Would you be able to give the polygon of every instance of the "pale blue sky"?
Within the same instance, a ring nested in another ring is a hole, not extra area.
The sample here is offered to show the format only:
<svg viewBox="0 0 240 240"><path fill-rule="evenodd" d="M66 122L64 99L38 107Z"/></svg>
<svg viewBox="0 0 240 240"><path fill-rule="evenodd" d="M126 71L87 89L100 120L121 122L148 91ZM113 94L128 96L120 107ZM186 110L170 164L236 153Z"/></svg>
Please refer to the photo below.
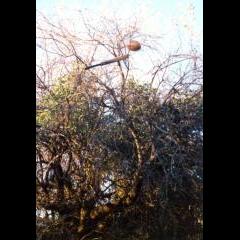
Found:
<svg viewBox="0 0 240 240"><path fill-rule="evenodd" d="M136 14L138 18L145 14L145 8L146 10L146 15L153 19L149 20L147 25L146 30L149 30L149 25L154 30L159 33L163 34L175 31L177 29L170 29L173 20L174 18L176 23L181 22L182 26L187 22L187 24L191 24L195 31L198 32L199 37L197 37L199 42L198 44L202 52L203 9L203 4L202 0L36 0L37 9L50 18L55 16L63 18L68 18L72 16L70 11L82 10L86 9L93 10L97 14L103 14L103 9L107 9L109 11L113 10L115 12L119 14L119 9L123 9L120 15L128 16L132 14L134 15L134 11L142 5L142 10ZM190 4L194 7L194 21L188 19L192 18L184 18L185 15ZM58 9L64 9L64 14L63 12ZM68 14L66 10L70 10Z"/></svg>
<svg viewBox="0 0 240 240"><path fill-rule="evenodd" d="M199 27L200 28L202 28L203 20L203 1L201 0L154 0L152 1L154 9L154 10L163 12L166 14L172 15L177 14L177 9L179 5L179 4L184 5L191 3L193 4L195 8L196 20ZM54 9L60 5L63 5L68 7L72 6L81 8L96 9L96 7L98 7L100 1L98 0L38 0L36 1L37 9L43 12L47 15L51 15L54 14ZM113 0L111 1L107 1L114 6L118 6L120 8L123 3L128 4L129 4L129 7L134 6L135 1L123 0Z"/></svg>
<svg viewBox="0 0 240 240"><path fill-rule="evenodd" d="M160 44L166 53L173 51L179 47L179 36L181 37L183 54L189 52L190 40L193 36L191 30L194 29L194 38L193 40L194 44L202 54L203 44L203 5L202 0L111 0L37 0L36 3L37 9L49 18L54 17L65 19L72 18L74 15L72 11L83 10L88 9L93 10L96 15L108 14L112 12L120 14L124 18L133 15L135 10L137 18L142 18L143 25L141 26L144 33L156 34L164 37L160 40ZM142 49L141 54L136 54L134 61L140 66L139 68L148 70L152 64L149 60L149 66L144 59L144 66L142 66L142 60L144 56L146 58ZM193 17L189 9L190 5L194 6ZM108 10L105 14L104 10ZM138 7L141 10L137 11Z"/></svg>

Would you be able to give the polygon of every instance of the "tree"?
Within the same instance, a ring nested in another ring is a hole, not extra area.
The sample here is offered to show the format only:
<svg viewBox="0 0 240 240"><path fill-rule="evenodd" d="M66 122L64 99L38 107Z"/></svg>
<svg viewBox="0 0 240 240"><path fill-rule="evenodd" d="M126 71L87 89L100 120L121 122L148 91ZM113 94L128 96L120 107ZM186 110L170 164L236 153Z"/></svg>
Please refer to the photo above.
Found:
<svg viewBox="0 0 240 240"><path fill-rule="evenodd" d="M82 39L67 32L62 25L57 26L44 17L47 28L39 27L46 47L44 51L48 54L52 53L64 59L72 58L69 64L62 64L66 71L52 84L47 84L53 71L60 66L48 61L47 70L40 66L37 72L37 81L39 93L37 119L38 124L36 153L37 175L37 209L39 214L37 229L38 239L93 239L97 237L101 239L159 239L160 237L168 239L192 239L197 234L201 235L202 219L202 105L201 64L195 54L178 54L169 56L159 64L153 66L151 77L145 84L136 81L127 62L121 62L103 69L85 70L85 66L90 65L96 53L96 49L101 47L114 57L121 55L125 50L121 44L139 34L137 27L123 27L106 19L102 19L104 29L96 29L82 17L83 24L86 28L93 54L86 59L78 55L78 46L82 47ZM167 80L173 76L167 73L172 71L173 66L178 79ZM166 92L162 92L162 84L172 84ZM188 62L180 69L178 62ZM149 39L145 36L146 46ZM51 44L47 44L50 38Z"/></svg>

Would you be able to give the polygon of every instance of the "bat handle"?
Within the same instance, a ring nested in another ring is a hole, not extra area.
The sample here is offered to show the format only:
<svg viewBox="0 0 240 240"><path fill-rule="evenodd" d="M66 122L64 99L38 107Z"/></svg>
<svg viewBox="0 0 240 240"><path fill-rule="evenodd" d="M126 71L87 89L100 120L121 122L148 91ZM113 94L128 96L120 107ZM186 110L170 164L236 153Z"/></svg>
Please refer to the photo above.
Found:
<svg viewBox="0 0 240 240"><path fill-rule="evenodd" d="M85 70L87 70L94 67L102 65L100 64L94 64L96 65L92 65L85 67Z"/></svg>

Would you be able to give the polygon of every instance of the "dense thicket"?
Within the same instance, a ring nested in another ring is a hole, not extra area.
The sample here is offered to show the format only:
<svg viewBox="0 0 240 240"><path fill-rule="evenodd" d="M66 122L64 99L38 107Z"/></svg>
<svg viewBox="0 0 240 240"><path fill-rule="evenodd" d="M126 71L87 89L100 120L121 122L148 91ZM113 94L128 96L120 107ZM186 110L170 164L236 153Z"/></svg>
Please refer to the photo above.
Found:
<svg viewBox="0 0 240 240"><path fill-rule="evenodd" d="M37 233L38 239L92 239L99 237L98 239L176 239L200 239L202 224L202 93L196 95L188 94L179 98L173 96L165 102L161 101L160 95L151 86L138 84L133 80L127 80L123 96L117 89L103 88L97 81L84 79L77 90L72 83L74 76L61 80L39 103L42 107L38 110L37 119L37 207L38 215Z"/></svg>

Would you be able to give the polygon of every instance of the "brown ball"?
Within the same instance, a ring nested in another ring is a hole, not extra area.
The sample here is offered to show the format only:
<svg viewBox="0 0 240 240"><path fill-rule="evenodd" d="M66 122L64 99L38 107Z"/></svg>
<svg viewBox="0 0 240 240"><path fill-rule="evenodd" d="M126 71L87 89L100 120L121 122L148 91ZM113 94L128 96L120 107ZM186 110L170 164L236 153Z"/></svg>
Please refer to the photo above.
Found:
<svg viewBox="0 0 240 240"><path fill-rule="evenodd" d="M132 40L127 44L127 48L131 51L136 51L142 48L141 47L141 46L139 42L135 40Z"/></svg>

